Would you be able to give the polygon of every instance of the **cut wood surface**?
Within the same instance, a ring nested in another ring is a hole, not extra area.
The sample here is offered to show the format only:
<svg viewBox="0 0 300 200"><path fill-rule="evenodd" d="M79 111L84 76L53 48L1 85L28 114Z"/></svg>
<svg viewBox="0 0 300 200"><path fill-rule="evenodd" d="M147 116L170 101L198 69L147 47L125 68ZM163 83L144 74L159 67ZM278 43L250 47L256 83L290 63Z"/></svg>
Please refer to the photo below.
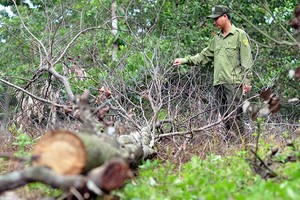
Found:
<svg viewBox="0 0 300 200"><path fill-rule="evenodd" d="M50 168L59 174L65 175L78 174L82 172L86 165L87 158L87 154L86 149L82 141L79 136L70 131L62 130L58 130L56 131L52 131L47 133L38 141L34 147L33 152L33 166L45 166Z"/></svg>

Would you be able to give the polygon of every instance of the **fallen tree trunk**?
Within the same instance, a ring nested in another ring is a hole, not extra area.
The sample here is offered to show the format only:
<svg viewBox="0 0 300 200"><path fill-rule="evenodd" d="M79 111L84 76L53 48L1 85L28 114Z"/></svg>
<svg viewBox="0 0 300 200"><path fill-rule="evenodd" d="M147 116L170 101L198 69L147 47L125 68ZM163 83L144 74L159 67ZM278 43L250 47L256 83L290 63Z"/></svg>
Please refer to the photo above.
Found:
<svg viewBox="0 0 300 200"><path fill-rule="evenodd" d="M74 188L81 194L86 193L88 194L93 193L100 195L104 192L109 192L124 185L126 179L131 177L130 165L138 163L142 159L147 157L155 153L148 145L150 141L149 134L146 128L139 132L134 132L129 135L122 135L116 138L105 134L99 136L94 134L86 133L78 133L66 130L59 130L48 132L38 141L34 147L31 158L33 166L20 171L16 171L2 176L0 176L0 193L9 190L20 187L32 182L41 182L53 187L68 190Z"/></svg>
<svg viewBox="0 0 300 200"><path fill-rule="evenodd" d="M119 145L115 139L105 134L99 136L92 134L84 134L86 133L77 134L77 133L65 130L60 130L56 131L52 131L47 133L38 141L34 147L32 155L33 159L33 166L45 166L50 168L59 174L66 175L81 174L90 171L90 170L103 164L109 160L116 157L122 157L120 153Z"/></svg>
<svg viewBox="0 0 300 200"><path fill-rule="evenodd" d="M152 137L150 129L146 127L139 131L133 132L128 135L123 135L115 137L105 133L99 133L98 124L94 119L88 104L88 92L84 92L79 100L77 113L80 117L84 131L80 131L79 133L67 130L58 130L49 132L43 135L38 142L34 146L31 159L33 166L23 170L10 173L0 177L0 193L9 190L22 186L28 183L37 181L42 182L55 188L66 190L76 189L78 194L81 195L94 193L100 195L104 192L108 192L124 185L125 180L131 176L130 166L135 165L142 159L146 158L155 153L150 145ZM81 199L89 199L85 197Z"/></svg>
<svg viewBox="0 0 300 200"><path fill-rule="evenodd" d="M124 159L131 165L136 163L154 153L155 153L152 149L147 146L150 142L146 131L144 129L140 132L135 132L129 135L122 135L116 138L105 134L98 135L87 133L77 133L65 130L59 130L46 133L36 144L34 147L32 155L32 160L33 166L45 166L50 168L60 175L69 175L85 173L96 167L97 167L114 158L118 158L119 157Z"/></svg>

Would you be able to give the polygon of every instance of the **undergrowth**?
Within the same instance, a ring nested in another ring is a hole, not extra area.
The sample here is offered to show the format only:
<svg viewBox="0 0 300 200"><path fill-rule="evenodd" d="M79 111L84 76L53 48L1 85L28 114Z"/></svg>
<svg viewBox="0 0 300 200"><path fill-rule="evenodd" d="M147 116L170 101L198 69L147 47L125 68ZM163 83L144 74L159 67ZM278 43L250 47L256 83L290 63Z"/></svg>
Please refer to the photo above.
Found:
<svg viewBox="0 0 300 200"><path fill-rule="evenodd" d="M263 128L256 130L261 134L256 134L257 142L259 147L256 152L259 157L276 173L276 177L265 179L252 169L251 163L257 163L261 165L251 151L238 149L236 146L229 148L216 139L212 140L208 138L195 138L194 142L187 145L186 149L178 153L172 149L172 140L161 141L165 149L159 148L161 156L156 157L161 159L147 160L138 166L138 174L135 178L128 181L124 188L112 192L112 195L122 200L142 200L146 199L161 200L216 200L237 200L241 199L270 200L300 199L300 164L299 160L300 154L300 138L293 139L292 143L282 142L290 139L289 134L285 137L282 133L279 139L277 134L267 134ZM59 196L64 192L39 183L32 183L18 190L16 193L26 199L37 199L42 196ZM34 142L27 134L19 130L15 135L15 140L12 144L16 151L14 155L23 156L27 156ZM13 169L6 159L0 159L0 174L4 174L7 168ZM279 149L270 158L270 153L274 151L274 146ZM174 158L185 162L176 163Z"/></svg>
<svg viewBox="0 0 300 200"><path fill-rule="evenodd" d="M148 160L139 166L139 176L135 179L129 181L122 190L117 191L114 193L122 199L138 200L143 199L163 200L182 199L188 200L193 199L213 200L218 199L250 199L263 200L274 199L278 200L283 199L300 199L300 162L279 162L276 171L278 176L272 179L263 179L252 171L246 158L250 156L250 152L243 151L239 151L231 156L224 156L212 154L203 159L195 156L188 162L183 165L180 169L176 170L175 165L168 162L163 163L158 160Z"/></svg>

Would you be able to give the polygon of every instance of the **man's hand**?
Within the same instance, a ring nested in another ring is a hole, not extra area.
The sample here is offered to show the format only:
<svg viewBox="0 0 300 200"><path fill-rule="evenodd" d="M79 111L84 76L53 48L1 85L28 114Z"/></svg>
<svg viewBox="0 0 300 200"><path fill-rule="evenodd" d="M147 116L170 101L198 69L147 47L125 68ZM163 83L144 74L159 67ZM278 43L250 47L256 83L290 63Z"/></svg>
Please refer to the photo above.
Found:
<svg viewBox="0 0 300 200"><path fill-rule="evenodd" d="M173 63L173 66L176 67L177 67L183 63L183 58L176 58Z"/></svg>
<svg viewBox="0 0 300 200"><path fill-rule="evenodd" d="M249 85L247 85L243 84L242 93L244 95L249 92L250 92L252 87Z"/></svg>

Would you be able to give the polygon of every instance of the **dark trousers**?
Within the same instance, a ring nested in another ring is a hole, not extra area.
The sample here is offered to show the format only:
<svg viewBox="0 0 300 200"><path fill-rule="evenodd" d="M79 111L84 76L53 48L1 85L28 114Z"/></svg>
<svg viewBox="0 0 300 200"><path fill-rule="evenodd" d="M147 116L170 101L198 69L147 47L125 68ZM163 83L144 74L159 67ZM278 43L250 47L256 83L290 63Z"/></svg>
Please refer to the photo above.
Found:
<svg viewBox="0 0 300 200"><path fill-rule="evenodd" d="M214 86L215 92L215 96L217 103L218 109L221 115L224 120L225 125L227 129L233 131L237 134L243 134L244 131L243 114L241 103L242 103L242 85L240 84L222 84L220 85Z"/></svg>

